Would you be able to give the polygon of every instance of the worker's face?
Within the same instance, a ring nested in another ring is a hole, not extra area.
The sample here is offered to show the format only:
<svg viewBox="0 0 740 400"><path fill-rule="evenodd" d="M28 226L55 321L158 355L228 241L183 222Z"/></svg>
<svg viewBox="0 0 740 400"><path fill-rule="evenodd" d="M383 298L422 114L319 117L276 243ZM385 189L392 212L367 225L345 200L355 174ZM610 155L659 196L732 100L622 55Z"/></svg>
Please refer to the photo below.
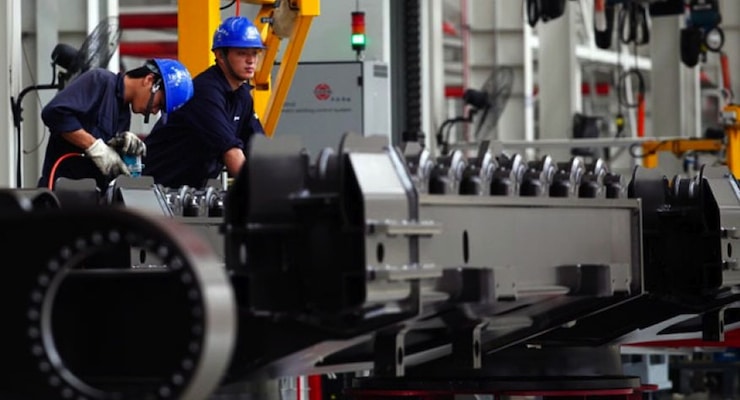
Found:
<svg viewBox="0 0 740 400"><path fill-rule="evenodd" d="M144 115L146 113L153 87L155 83L155 77L153 73L143 79L131 104L132 112ZM152 104L150 111L149 109L150 114L156 114L165 108L165 97L164 92L161 87L154 94L154 98Z"/></svg>
<svg viewBox="0 0 740 400"><path fill-rule="evenodd" d="M231 66L231 68L237 77L241 80L245 81L254 77L257 66L258 58L261 51L260 49L246 48L231 48L227 54L227 60Z"/></svg>

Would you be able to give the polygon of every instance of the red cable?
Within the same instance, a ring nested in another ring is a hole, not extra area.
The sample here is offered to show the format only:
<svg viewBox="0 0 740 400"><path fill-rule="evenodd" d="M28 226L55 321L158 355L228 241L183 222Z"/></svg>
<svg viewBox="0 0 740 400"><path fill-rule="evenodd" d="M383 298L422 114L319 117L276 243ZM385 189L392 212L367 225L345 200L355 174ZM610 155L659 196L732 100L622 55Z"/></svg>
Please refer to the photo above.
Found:
<svg viewBox="0 0 740 400"><path fill-rule="evenodd" d="M53 190L54 181L54 177L57 169L61 162L66 159L71 157L80 156L84 156L84 153L66 153L57 159L53 165L50 171L48 185L49 190Z"/></svg>
<svg viewBox="0 0 740 400"><path fill-rule="evenodd" d="M725 52L720 52L720 58L722 70L722 83L725 90L731 91L731 78L729 62L729 58Z"/></svg>
<svg viewBox="0 0 740 400"><path fill-rule="evenodd" d="M637 97L638 101L637 120L637 137L644 137L645 127L645 100L644 93L639 92Z"/></svg>
<svg viewBox="0 0 740 400"><path fill-rule="evenodd" d="M236 16L240 16L240 6L241 0L237 0L236 2L235 9L236 10L235 12Z"/></svg>

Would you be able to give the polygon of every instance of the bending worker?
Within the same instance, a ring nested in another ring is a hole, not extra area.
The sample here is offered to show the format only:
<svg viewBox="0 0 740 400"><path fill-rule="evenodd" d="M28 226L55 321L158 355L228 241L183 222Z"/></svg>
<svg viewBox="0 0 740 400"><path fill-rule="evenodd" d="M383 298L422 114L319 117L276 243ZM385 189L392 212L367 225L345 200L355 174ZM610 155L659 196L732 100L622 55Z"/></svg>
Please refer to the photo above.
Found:
<svg viewBox="0 0 740 400"><path fill-rule="evenodd" d="M122 174L128 175L129 171L122 159L122 155L143 155L146 151L145 144L134 134L129 132L132 113L143 114L147 123L150 115L161 111L169 113L179 108L193 96L193 85L190 73L179 61L168 59L151 59L139 68L117 74L102 68L93 68L81 74L47 104L42 111L42 118L51 133L47 147L39 187L52 187L54 182L49 182L51 173L54 180L62 176L72 179L95 178L99 190L104 191L112 179ZM70 157L66 155L84 155L84 157Z"/></svg>
<svg viewBox="0 0 740 400"><path fill-rule="evenodd" d="M208 179L217 178L225 166L229 175L236 176L245 162L245 149L252 135L264 133L263 128L255 113L253 100L250 92L252 88L247 82L255 74L259 54L264 48L259 32L249 19L242 17L230 17L222 22L214 34L212 49L216 63L194 78L195 93L191 101L180 109L159 120L145 140L147 148L143 174L152 176L155 182L166 187L179 187L185 185L202 188Z"/></svg>

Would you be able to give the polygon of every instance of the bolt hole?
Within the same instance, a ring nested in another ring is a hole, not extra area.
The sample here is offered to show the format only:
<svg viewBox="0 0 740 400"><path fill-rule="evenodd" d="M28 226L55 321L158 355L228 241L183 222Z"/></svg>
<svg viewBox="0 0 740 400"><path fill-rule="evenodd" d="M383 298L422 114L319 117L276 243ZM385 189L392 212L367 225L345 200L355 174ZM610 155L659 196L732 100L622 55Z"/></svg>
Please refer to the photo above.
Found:
<svg viewBox="0 0 740 400"><path fill-rule="evenodd" d="M462 242L463 240L463 261L466 265L467 264L469 260L469 237L468 232L466 229L463 233Z"/></svg>
<svg viewBox="0 0 740 400"><path fill-rule="evenodd" d="M398 348L397 353L397 364L399 365L403 364L404 355L404 351L403 348Z"/></svg>
<svg viewBox="0 0 740 400"><path fill-rule="evenodd" d="M731 243L727 243L727 254L728 258L731 257L732 257L733 250L732 245Z"/></svg>
<svg viewBox="0 0 740 400"><path fill-rule="evenodd" d="M247 248L246 244L242 244L239 248L238 257L239 264L243 266L246 266L247 260Z"/></svg>
<svg viewBox="0 0 740 400"><path fill-rule="evenodd" d="M382 263L384 259L384 246L382 243L378 243L376 247L376 258L378 263Z"/></svg>

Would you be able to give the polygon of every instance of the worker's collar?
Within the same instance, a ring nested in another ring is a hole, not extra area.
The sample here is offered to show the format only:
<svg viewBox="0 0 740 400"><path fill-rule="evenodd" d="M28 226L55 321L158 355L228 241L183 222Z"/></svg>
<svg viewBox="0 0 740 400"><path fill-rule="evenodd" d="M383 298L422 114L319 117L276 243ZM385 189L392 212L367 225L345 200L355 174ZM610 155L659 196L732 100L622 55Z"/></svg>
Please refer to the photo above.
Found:
<svg viewBox="0 0 740 400"><path fill-rule="evenodd" d="M222 86L224 90L229 91L236 93L242 90L252 91L253 86L247 81L235 89L232 89L231 85L224 72L218 64L214 64L211 68L215 69L220 77L222 78Z"/></svg>

